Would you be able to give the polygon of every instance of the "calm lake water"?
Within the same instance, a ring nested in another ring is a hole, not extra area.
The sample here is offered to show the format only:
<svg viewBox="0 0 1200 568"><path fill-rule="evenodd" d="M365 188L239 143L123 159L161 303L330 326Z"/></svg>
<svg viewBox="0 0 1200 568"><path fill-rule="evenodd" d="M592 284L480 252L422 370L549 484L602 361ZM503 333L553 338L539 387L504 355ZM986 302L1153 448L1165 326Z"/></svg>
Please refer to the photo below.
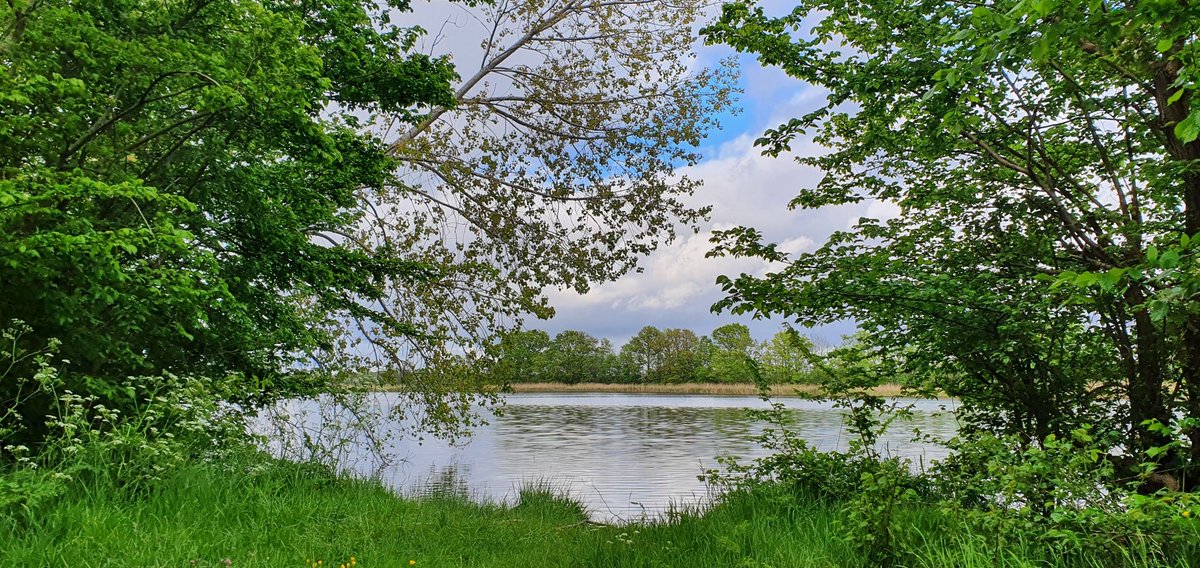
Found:
<svg viewBox="0 0 1200 568"><path fill-rule="evenodd" d="M378 469L365 459L346 460L360 473L377 476L402 493L416 494L449 484L477 499L513 501L520 487L540 482L571 494L586 505L595 520L617 522L658 516L672 505L700 505L709 495L707 486L697 478L707 469L717 467L715 456L730 455L746 461L767 454L753 440L765 426L747 415L746 408L766 408L758 398L737 396L557 393L553 394L511 394L501 414L484 413L488 422L463 444L453 445L435 440L398 439L389 443L388 451L401 460ZM896 423L880 442L882 452L911 458L923 465L946 455L946 449L934 443L912 441L914 427L935 439L948 439L956 431L952 400L913 400L913 419ZM845 449L849 440L842 423L842 412L825 403L794 399L779 399L790 410L794 429L820 450ZM302 410L312 402L293 405L292 411ZM387 394L377 404L389 405Z"/></svg>

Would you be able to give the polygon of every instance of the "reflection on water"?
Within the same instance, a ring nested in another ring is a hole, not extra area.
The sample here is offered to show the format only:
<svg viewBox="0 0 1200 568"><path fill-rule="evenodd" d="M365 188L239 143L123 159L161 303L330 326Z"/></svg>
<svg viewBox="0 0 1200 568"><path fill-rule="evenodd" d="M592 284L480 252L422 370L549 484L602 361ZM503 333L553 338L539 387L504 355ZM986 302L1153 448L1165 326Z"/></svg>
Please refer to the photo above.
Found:
<svg viewBox="0 0 1200 568"><path fill-rule="evenodd" d="M488 417L489 424L478 429L468 443L456 447L436 441L397 440L390 449L405 460L380 472L385 482L405 493L450 490L492 500L512 500L521 486L537 483L549 484L580 499L599 521L627 520L660 514L671 505L694 505L707 497L707 487L697 478L705 469L716 467L715 456L728 454L746 460L766 454L753 440L765 426L747 416L745 408L764 408L766 404L756 398L687 395L583 394L510 394L503 412ZM926 464L947 454L944 448L934 444L912 442L914 427L938 440L948 438L955 432L952 402L916 400L912 420L896 423L880 441L880 451ZM791 412L795 429L812 444L823 450L846 449L848 439L841 422L841 412L823 403L800 400L782 400Z"/></svg>

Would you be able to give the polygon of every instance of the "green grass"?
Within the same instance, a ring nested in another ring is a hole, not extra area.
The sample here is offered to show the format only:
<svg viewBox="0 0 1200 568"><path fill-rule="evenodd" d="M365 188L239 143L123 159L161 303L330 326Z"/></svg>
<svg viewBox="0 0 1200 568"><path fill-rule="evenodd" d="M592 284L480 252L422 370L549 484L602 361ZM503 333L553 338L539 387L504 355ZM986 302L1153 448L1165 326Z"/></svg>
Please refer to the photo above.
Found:
<svg viewBox="0 0 1200 568"><path fill-rule="evenodd" d="M0 566L127 567L221 566L226 557L234 567L306 567L316 560L335 568L355 557L356 568L405 567L414 559L417 567L808 567L869 565L840 538L834 522L841 514L836 507L790 497L775 489L733 495L707 512L677 511L664 523L615 527L589 524L582 507L543 485L525 489L517 505L475 504L454 495L401 499L377 484L334 477L317 467L271 461L256 455L219 463L196 463L135 492L102 482L76 483L68 493L24 513L0 515ZM913 529L903 565L917 567L1047 566L1060 564L1039 562L1035 551L1016 546L999 555L989 550L986 538L964 534L934 510L906 511L898 521ZM1160 566L1150 559L1138 562L1136 556L1129 566Z"/></svg>

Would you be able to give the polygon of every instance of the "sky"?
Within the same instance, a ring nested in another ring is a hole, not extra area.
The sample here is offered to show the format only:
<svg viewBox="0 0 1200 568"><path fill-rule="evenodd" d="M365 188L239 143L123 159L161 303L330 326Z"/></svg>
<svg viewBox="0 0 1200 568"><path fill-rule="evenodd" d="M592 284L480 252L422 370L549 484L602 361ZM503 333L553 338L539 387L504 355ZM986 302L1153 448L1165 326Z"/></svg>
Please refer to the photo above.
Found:
<svg viewBox="0 0 1200 568"><path fill-rule="evenodd" d="M747 316L711 313L711 306L724 295L715 282L718 275L761 274L767 270L766 262L754 259L706 258L712 231L743 225L760 229L767 241L780 243L780 249L791 252L811 251L820 246L831 232L848 228L864 216L879 218L892 215L895 206L874 202L814 210L788 210L787 203L803 188L815 184L822 174L787 157L764 157L752 142L766 130L823 105L825 92L784 75L779 69L761 67L751 56L739 55L726 46L705 46L698 40L694 45L698 67L709 66L726 57L737 57L740 69L740 114L725 118L722 128L712 132L698 149L703 158L697 165L682 168L680 173L704 181L689 203L712 206L711 216L698 233L682 232L676 242L659 248L641 262L642 272L628 274L615 281L596 285L586 294L553 290L547 291L557 315L549 321L529 320L526 328L542 329L553 335L567 329L583 331L621 345L647 324L662 328L686 328L705 336L718 326L736 322L747 324L756 340L767 340L780 329L783 320L754 320ZM800 332L830 345L856 330L853 322L845 321ZM810 140L800 139L792 144L794 155L811 155L824 151ZM455 42L459 33L443 33L438 41ZM424 17L433 22L440 18L426 7ZM432 36L446 27L426 24Z"/></svg>
<svg viewBox="0 0 1200 568"><path fill-rule="evenodd" d="M660 248L642 262L643 272L629 274L616 281L600 285L583 295L567 292L551 293L551 302L558 314L550 321L528 323L552 334L567 329L581 330L621 344L644 326L688 328L702 335L726 323L746 323L755 339L766 340L780 329L783 319L753 321L748 315L712 314L710 307L724 295L715 282L718 275L761 274L767 270L766 262L755 259L709 258L711 231L742 225L758 228L769 242L780 243L781 250L796 253L818 248L831 232L848 228L864 216L879 217L889 215L889 206L878 202L815 210L789 210L786 205L802 188L815 184L822 175L816 169L796 163L791 157L766 157L752 144L765 130L822 106L826 93L789 77L777 69L763 67L748 56L739 58L742 113L708 136L699 151L704 158L695 166L685 168L680 172L704 182L693 198L694 203L713 205L710 217L697 234L683 234L677 242ZM828 344L836 344L856 327L849 321L801 331ZM712 62L735 54L728 48L696 46L700 62ZM796 155L810 155L824 151L809 140L801 140L792 146Z"/></svg>

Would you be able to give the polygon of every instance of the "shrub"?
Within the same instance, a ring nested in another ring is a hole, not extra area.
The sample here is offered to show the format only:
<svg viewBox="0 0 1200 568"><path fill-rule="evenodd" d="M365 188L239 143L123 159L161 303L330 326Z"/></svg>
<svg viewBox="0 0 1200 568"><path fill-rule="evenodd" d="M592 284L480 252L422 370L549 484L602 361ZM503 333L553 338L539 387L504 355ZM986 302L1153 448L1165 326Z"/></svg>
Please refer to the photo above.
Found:
<svg viewBox="0 0 1200 568"><path fill-rule="evenodd" d="M998 552L1010 547L1031 545L1043 551L1047 557L1121 565L1133 555L1162 564L1200 552L1200 524L1193 518L1200 503L1193 494L1164 489L1147 496L1137 493L1142 480L1117 478L1112 458L1120 451L1117 434L1096 435L1089 426L1076 429L1066 439L1051 435L1040 441L984 434L954 441L955 454L935 468L932 476L943 498L939 505L946 514L960 518L973 533L991 535L987 542Z"/></svg>
<svg viewBox="0 0 1200 568"><path fill-rule="evenodd" d="M122 388L107 393L104 398L97 394L82 395L66 388L53 359L57 345L53 340L36 352L23 352L16 348L17 340L28 328L16 321L1 334L11 348L4 351L10 362L20 359L32 362L33 376L9 376L15 365L2 365L9 370L0 375L0 379L9 383L18 400L5 401L0 419L0 512L26 514L65 492L68 483L98 484L107 488L138 490L191 459L206 458L242 446L246 440L245 425L238 409L222 403L229 381L171 375L129 377ZM18 402L37 398L51 401L43 417L24 416L29 407ZM29 427L34 426L43 434L35 448L20 442Z"/></svg>

